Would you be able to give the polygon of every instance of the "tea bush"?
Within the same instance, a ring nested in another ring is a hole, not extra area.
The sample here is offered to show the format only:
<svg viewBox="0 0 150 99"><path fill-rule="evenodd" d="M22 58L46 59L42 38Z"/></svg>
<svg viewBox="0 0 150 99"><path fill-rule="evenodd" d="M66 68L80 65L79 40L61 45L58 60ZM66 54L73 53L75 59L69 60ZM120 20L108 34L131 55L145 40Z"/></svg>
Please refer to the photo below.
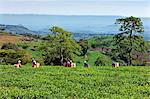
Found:
<svg viewBox="0 0 150 99"><path fill-rule="evenodd" d="M89 99L99 99L104 98L104 99L108 98L113 99L131 99L129 98L138 99L149 99L150 93L149 71L149 67L141 66L142 67L136 66L113 68L110 66L102 66L96 67L98 66L92 66L89 68L78 67L76 68L68 68L56 66L42 66L39 68L32 68L31 65L26 65L21 68L18 69L10 65L0 65L0 97L1 99L8 98L17 98L30 99L34 98L55 99L55 98L62 99L67 99L65 98L74 99L84 98Z"/></svg>

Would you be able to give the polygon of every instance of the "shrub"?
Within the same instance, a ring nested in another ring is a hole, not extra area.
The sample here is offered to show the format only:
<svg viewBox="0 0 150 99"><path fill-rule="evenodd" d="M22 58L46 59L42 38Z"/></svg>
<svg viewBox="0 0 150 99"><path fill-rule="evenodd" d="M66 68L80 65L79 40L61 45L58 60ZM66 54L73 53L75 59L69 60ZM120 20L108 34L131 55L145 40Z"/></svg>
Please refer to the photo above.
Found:
<svg viewBox="0 0 150 99"><path fill-rule="evenodd" d="M104 55L100 56L96 59L95 64L97 66L111 66L112 64L112 60L108 57Z"/></svg>
<svg viewBox="0 0 150 99"><path fill-rule="evenodd" d="M30 62L31 56L32 55L28 54L25 50L17 50L19 51L11 50L0 50L0 64L13 64L17 63L17 62L19 59L22 60L22 64L27 64L25 63Z"/></svg>
<svg viewBox="0 0 150 99"><path fill-rule="evenodd" d="M19 44L18 45L18 46L23 48L24 49L30 48L28 47L30 46L26 43L21 43Z"/></svg>
<svg viewBox="0 0 150 99"><path fill-rule="evenodd" d="M17 51L17 55L19 56L17 60L19 59L22 60L22 64L25 64L31 62L31 59L32 57L27 51L23 50L19 50L21 51Z"/></svg>
<svg viewBox="0 0 150 99"><path fill-rule="evenodd" d="M19 49L17 45L12 43L4 43L1 48L2 49L9 50L7 49L18 50Z"/></svg>
<svg viewBox="0 0 150 99"><path fill-rule="evenodd" d="M44 65L44 61L43 58L38 58L36 59L39 64L40 62L40 65Z"/></svg>
<svg viewBox="0 0 150 99"><path fill-rule="evenodd" d="M0 50L0 63L3 64L7 64L7 62L8 60L12 62L13 59L14 61L15 57L14 57L16 53L14 50Z"/></svg>

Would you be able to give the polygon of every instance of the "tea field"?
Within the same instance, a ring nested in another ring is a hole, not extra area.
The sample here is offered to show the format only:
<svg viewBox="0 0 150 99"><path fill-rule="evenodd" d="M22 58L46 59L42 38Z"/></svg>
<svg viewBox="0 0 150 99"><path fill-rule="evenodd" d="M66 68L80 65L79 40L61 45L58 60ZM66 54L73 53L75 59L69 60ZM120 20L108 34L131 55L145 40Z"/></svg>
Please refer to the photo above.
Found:
<svg viewBox="0 0 150 99"><path fill-rule="evenodd" d="M50 99L67 99L65 98L72 99L80 98L91 99L101 98L120 99L149 99L150 97L150 67L138 66L140 67L134 66L136 67L130 66L132 67L124 67L114 68L110 66L104 66L98 67L94 66L89 68L78 67L74 68L70 68L55 66L42 66L39 68L33 68L29 65L23 66L24 67L18 69L13 66L9 65L0 65L0 98L11 98L28 99L26 98L31 99L35 98L40 99L40 98L45 99L45 98Z"/></svg>

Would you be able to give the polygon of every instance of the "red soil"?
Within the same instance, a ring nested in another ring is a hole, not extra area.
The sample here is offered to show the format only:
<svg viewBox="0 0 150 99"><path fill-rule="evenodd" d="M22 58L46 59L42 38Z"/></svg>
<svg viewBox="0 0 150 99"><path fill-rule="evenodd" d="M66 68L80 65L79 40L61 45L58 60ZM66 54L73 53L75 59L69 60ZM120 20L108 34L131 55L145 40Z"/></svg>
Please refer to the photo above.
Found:
<svg viewBox="0 0 150 99"><path fill-rule="evenodd" d="M2 45L4 43L10 43L8 42L13 43L23 42L22 41L22 39L25 37L20 36L16 36L8 35L0 34L0 45Z"/></svg>

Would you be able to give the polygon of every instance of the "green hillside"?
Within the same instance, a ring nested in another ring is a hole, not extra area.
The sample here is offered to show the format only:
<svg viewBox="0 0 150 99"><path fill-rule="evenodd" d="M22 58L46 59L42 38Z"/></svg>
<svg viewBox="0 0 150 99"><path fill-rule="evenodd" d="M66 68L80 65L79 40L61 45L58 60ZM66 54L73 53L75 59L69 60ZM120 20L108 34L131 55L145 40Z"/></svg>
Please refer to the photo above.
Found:
<svg viewBox="0 0 150 99"><path fill-rule="evenodd" d="M83 62L86 61L88 62L90 66L95 66L95 64L94 64L97 58L99 57L103 58L106 57L108 61L112 63L112 60L110 58L103 54L97 51L89 51L89 54L88 52L87 57L83 56L78 57L80 56L75 57L75 59L74 59L78 66L83 66Z"/></svg>

